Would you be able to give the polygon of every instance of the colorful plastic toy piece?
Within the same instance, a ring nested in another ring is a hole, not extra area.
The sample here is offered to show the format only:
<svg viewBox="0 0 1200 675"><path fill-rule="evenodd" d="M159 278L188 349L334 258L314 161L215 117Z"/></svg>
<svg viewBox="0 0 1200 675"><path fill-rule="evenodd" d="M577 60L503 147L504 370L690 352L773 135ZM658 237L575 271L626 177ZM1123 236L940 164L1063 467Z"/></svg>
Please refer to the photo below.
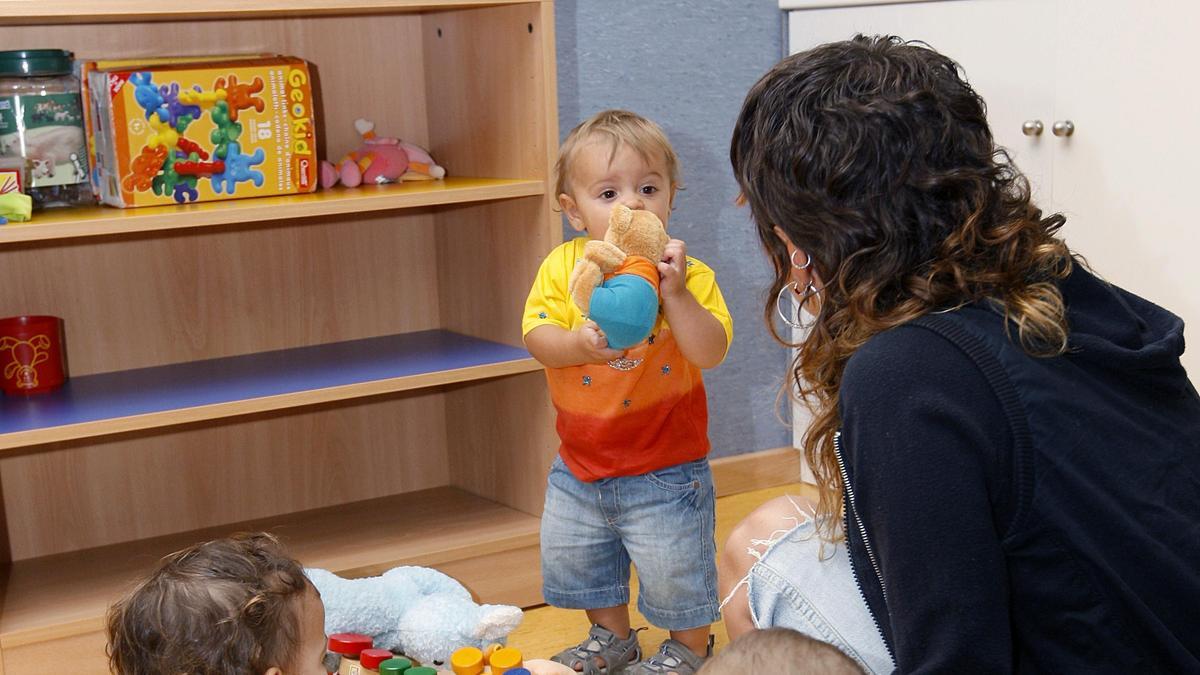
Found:
<svg viewBox="0 0 1200 675"><path fill-rule="evenodd" d="M162 85L158 88L164 105L159 108L159 119L166 117L165 121L182 133L191 122L199 118L202 114L199 106L186 104L180 101L180 85L174 82L169 85Z"/></svg>
<svg viewBox="0 0 1200 675"><path fill-rule="evenodd" d="M158 116L161 121L167 121L166 112L163 108L164 100L159 90L152 81L152 72L135 72L130 75L129 81L135 88L134 93L135 99L145 111L145 116L147 120L154 116Z"/></svg>
<svg viewBox="0 0 1200 675"><path fill-rule="evenodd" d="M225 162L220 160L212 162L203 162L190 159L176 162L174 169L179 175L192 175L192 176L217 174L225 172Z"/></svg>
<svg viewBox="0 0 1200 675"><path fill-rule="evenodd" d="M191 183L183 182L175 185L173 193L173 197L176 202L182 204L188 202L194 202L198 200L199 194L197 189Z"/></svg>
<svg viewBox="0 0 1200 675"><path fill-rule="evenodd" d="M394 657L384 661L379 666L379 671L380 675L403 675L408 672L413 666L412 661L405 657Z"/></svg>
<svg viewBox="0 0 1200 675"><path fill-rule="evenodd" d="M144 146L140 154L131 161L129 175L125 176L122 182L123 188L128 191L146 191L152 188L153 180L162 168L167 158L167 148L161 145L156 146Z"/></svg>
<svg viewBox="0 0 1200 675"><path fill-rule="evenodd" d="M484 669L484 654L479 648L468 646L457 649L452 655L450 664L453 671L456 675L480 675Z"/></svg>
<svg viewBox="0 0 1200 675"><path fill-rule="evenodd" d="M174 150L177 146L179 142L180 136L179 132L172 126L157 116L149 117L149 124L156 131L149 139L148 144L152 147L157 147L162 146L169 150Z"/></svg>
<svg viewBox="0 0 1200 675"><path fill-rule="evenodd" d="M514 648L502 647L491 652L488 656L488 664L493 675L506 674L523 666L523 658L521 652Z"/></svg>
<svg viewBox="0 0 1200 675"><path fill-rule="evenodd" d="M235 193L237 183L251 181L257 186L261 187L264 181L264 175L260 172L250 168L265 161L265 154L262 148L256 149L253 155L242 155L238 142L229 142L224 160L225 168L223 172L213 174L210 178L214 192L220 194L223 190L231 195Z"/></svg>
<svg viewBox="0 0 1200 675"><path fill-rule="evenodd" d="M214 148L213 155L220 159L225 159L230 144L238 140L242 131L242 125L238 122L231 120L228 103L224 101L217 101L210 112L215 127L209 136Z"/></svg>
<svg viewBox="0 0 1200 675"><path fill-rule="evenodd" d="M179 94L179 98L180 102L188 105L194 105L206 108L211 108L219 101L224 101L227 95L224 89L213 92L205 92L198 86L193 86L192 90L185 90Z"/></svg>
<svg viewBox="0 0 1200 675"><path fill-rule="evenodd" d="M200 145L184 137L180 137L177 145L178 149L189 155L196 154L199 160L208 160L210 156L208 152Z"/></svg>
<svg viewBox="0 0 1200 675"><path fill-rule="evenodd" d="M183 176L176 170L180 160L173 154L168 154L163 166L161 174L153 178L152 187L154 193L162 196L171 195L177 203L184 203L188 201L195 201L200 197L197 189L198 179L194 176Z"/></svg>
<svg viewBox="0 0 1200 675"><path fill-rule="evenodd" d="M213 88L218 91L225 90L226 94L225 99L229 106L230 120L237 122L240 110L252 108L261 113L266 108L263 99L253 95L263 90L264 84L261 78L256 76L252 84L238 83L236 75L230 74L227 86L225 78L218 78Z"/></svg>
<svg viewBox="0 0 1200 675"><path fill-rule="evenodd" d="M467 646L457 649L451 656L450 665L455 675L482 675L485 671L485 665L491 675L498 675L511 673L523 667L523 658L521 652L514 648L505 647L497 643L492 643L482 650L472 646Z"/></svg>

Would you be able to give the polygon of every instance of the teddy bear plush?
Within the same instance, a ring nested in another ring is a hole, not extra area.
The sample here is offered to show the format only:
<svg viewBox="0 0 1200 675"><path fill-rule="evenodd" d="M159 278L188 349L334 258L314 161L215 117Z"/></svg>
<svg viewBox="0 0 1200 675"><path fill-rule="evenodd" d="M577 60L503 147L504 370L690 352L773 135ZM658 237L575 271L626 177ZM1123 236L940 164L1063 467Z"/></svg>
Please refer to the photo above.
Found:
<svg viewBox="0 0 1200 675"><path fill-rule="evenodd" d="M659 307L659 277L657 268L669 239L661 220L654 213L618 205L613 208L604 240L589 241L585 246L583 258L575 265L567 291L583 314L596 323L606 336L610 348L624 350L640 343L649 336L657 319Z"/></svg>
<svg viewBox="0 0 1200 675"><path fill-rule="evenodd" d="M355 121L355 127L364 142L359 149L346 155L337 165L323 160L320 165L320 183L323 188L329 188L340 183L348 187L356 187L363 183L379 184L404 181L441 179L446 175L445 169L435 163L427 151L420 147L393 137L382 137L375 134L373 122L361 118Z"/></svg>
<svg viewBox="0 0 1200 675"><path fill-rule="evenodd" d="M372 636L376 648L388 649L425 663L447 663L455 650L465 646L474 646L482 650L492 643L500 642L520 624L523 614L520 608L503 605L479 605L474 602L468 590L451 577L430 568L406 566L392 569L380 576L355 579L346 579L324 569L310 568L304 570L320 594L325 607L325 627L327 634L351 632Z"/></svg>

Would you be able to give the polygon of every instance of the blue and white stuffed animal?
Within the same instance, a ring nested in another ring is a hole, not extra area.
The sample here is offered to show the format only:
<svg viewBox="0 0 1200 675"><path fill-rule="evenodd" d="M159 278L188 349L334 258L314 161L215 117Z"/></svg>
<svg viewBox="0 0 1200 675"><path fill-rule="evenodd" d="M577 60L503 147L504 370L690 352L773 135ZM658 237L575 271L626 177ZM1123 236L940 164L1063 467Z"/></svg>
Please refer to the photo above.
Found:
<svg viewBox="0 0 1200 675"><path fill-rule="evenodd" d="M394 568L379 576L348 580L324 569L308 568L306 574L320 593L325 607L325 627L327 634L352 632L372 636L376 647L390 650L425 663L447 662L454 650L464 646L473 646L483 649L489 644L500 642L521 623L522 610L512 606L475 604L468 590L451 577L430 568L405 566Z"/></svg>

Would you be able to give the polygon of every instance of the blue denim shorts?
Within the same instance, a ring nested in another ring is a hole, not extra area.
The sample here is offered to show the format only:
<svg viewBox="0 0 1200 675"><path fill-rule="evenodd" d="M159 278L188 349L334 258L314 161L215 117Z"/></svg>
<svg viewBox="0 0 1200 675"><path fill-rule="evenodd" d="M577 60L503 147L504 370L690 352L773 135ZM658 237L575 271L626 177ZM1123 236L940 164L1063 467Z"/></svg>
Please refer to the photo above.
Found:
<svg viewBox="0 0 1200 675"><path fill-rule="evenodd" d="M630 601L630 562L636 566L640 583L637 609L654 625L669 630L683 630L711 624L719 618L715 557L714 488L707 458L640 475L603 479L591 483L579 481L557 457L550 471L541 528L541 557L544 599L551 605L562 608L595 609L624 605Z"/></svg>
<svg viewBox="0 0 1200 675"><path fill-rule="evenodd" d="M893 659L858 587L844 543L832 544L820 542L813 519L802 516L794 527L781 531L768 542L752 542L751 551L760 558L752 567L746 581L750 610L755 625L760 628L777 627L790 628L832 645L855 660L868 673L890 673L894 671ZM766 551L753 551L755 546L766 546Z"/></svg>

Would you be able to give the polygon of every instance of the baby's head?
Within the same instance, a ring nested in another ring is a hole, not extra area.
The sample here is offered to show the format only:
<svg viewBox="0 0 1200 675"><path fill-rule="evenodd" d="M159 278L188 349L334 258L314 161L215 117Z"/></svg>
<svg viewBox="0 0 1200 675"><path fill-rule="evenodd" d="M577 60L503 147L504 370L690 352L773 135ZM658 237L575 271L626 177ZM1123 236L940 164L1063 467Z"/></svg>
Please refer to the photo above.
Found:
<svg viewBox="0 0 1200 675"><path fill-rule="evenodd" d="M741 636L707 662L698 675L745 675L753 673L771 673L775 675L859 675L863 672L853 660L833 646L787 628L770 628L748 632Z"/></svg>
<svg viewBox="0 0 1200 675"><path fill-rule="evenodd" d="M555 192L562 210L575 231L586 231L591 239L604 239L612 206L622 203L632 209L652 211L667 226L675 192L679 185L678 159L663 131L657 124L637 114L622 110L607 110L596 114L573 129L562 144L555 169L557 180Z"/></svg>
<svg viewBox="0 0 1200 675"><path fill-rule="evenodd" d="M164 558L155 571L108 611L109 667L119 675L237 675L326 675L323 660L325 656L324 609L318 593L306 577L299 563L287 555L280 543L268 533L240 535L199 544Z"/></svg>

